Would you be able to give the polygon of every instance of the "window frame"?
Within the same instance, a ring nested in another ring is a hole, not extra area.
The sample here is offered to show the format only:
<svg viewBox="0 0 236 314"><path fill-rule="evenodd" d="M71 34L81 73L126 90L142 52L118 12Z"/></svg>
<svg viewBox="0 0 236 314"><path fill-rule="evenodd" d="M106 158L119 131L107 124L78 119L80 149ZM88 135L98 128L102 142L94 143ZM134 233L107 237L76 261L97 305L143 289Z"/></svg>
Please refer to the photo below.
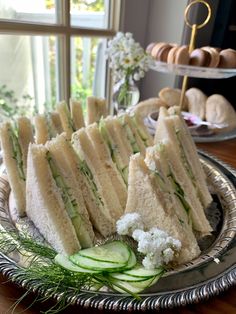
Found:
<svg viewBox="0 0 236 314"><path fill-rule="evenodd" d="M17 35L53 35L58 36L57 53L58 57L57 66L58 71L56 79L57 81L57 92L58 90L57 100L63 100L69 102L71 94L71 40L72 36L109 38L113 37L119 29L120 25L121 0L104 0L109 1L108 24L108 29L97 29L81 27L71 25L70 16L70 0L55 0L55 9L56 19L59 23L52 24L16 21L14 20L7 20L0 19L0 34ZM109 102L110 104L112 83L109 69L107 69L106 89L105 92Z"/></svg>

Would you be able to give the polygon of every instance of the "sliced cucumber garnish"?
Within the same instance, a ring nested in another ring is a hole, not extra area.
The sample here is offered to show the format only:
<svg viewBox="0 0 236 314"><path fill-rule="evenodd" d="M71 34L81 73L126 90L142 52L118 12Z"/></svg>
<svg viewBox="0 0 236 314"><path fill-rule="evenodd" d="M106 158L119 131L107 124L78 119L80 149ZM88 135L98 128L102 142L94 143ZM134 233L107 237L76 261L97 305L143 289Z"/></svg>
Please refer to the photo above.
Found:
<svg viewBox="0 0 236 314"><path fill-rule="evenodd" d="M162 275L164 271L164 270L162 267L155 269L152 270L146 269L140 265L130 270L125 271L121 273L114 273L110 274L111 277L122 281L130 282L134 282L145 281L149 279L153 279Z"/></svg>
<svg viewBox="0 0 236 314"><path fill-rule="evenodd" d="M115 290L122 293L125 293L125 291L121 289L123 288L133 293L139 293L141 292L148 287L156 282L156 277L153 277L142 281L130 282L119 280L114 281L113 288Z"/></svg>
<svg viewBox="0 0 236 314"><path fill-rule="evenodd" d="M98 261L82 256L78 254L75 254L69 257L69 258L71 262L83 268L91 270L103 271L110 272L121 271L125 269L127 264L125 263L114 263Z"/></svg>
<svg viewBox="0 0 236 314"><path fill-rule="evenodd" d="M133 277L148 278L162 274L162 272L165 270L161 267L157 268L152 270L146 269L140 265L132 269L124 271L123 273L126 275L132 276Z"/></svg>
<svg viewBox="0 0 236 314"><path fill-rule="evenodd" d="M142 291L144 289L139 289L141 288L134 286L136 285L132 285L132 283L123 281L116 280L113 285L113 289L118 292L123 293L125 293L129 294L129 292L136 294ZM127 291L127 292L125 291L126 289Z"/></svg>
<svg viewBox="0 0 236 314"><path fill-rule="evenodd" d="M100 246L82 250L75 254L69 257L70 261L75 264L83 268L92 270L112 272L121 271L130 269L134 267L136 263L136 257L133 251L124 243L120 241L113 241L113 242Z"/></svg>
<svg viewBox="0 0 236 314"><path fill-rule="evenodd" d="M69 257L58 253L55 258L55 262L65 269L73 272L82 273L89 273L94 274L93 282L91 288L89 289L97 291L103 287L104 283L99 276L105 276L109 281L114 290L123 293L134 295L141 292L158 281L158 280L163 274L165 270L161 267L153 270L144 269L139 263L137 266L136 256L130 247L121 241L115 241L110 243L96 247L82 250L75 254Z"/></svg>
<svg viewBox="0 0 236 314"><path fill-rule="evenodd" d="M127 270L131 269L135 266L137 262L136 257L133 251L130 249L131 254L125 269Z"/></svg>
<svg viewBox="0 0 236 314"><path fill-rule="evenodd" d="M129 260L131 253L131 251L129 247L124 243L120 241L113 241L113 242L99 246L81 250L77 253L82 256L93 260L118 264L126 264Z"/></svg>
<svg viewBox="0 0 236 314"><path fill-rule="evenodd" d="M124 273L111 273L110 275L111 277L121 281L130 282L147 281L145 280L150 279L150 277L144 278L146 277L137 277L129 275L127 275Z"/></svg>
<svg viewBox="0 0 236 314"><path fill-rule="evenodd" d="M55 257L55 262L59 265L65 269L73 272L86 273L98 273L98 271L85 269L78 266L71 262L67 256L61 254L57 254Z"/></svg>

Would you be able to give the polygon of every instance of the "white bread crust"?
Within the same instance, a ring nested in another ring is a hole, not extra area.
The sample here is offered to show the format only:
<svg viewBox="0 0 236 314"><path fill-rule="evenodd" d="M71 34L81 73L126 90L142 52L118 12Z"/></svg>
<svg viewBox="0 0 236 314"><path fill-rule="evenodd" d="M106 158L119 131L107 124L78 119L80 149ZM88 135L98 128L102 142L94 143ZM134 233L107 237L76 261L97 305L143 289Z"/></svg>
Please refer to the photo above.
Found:
<svg viewBox="0 0 236 314"><path fill-rule="evenodd" d="M117 162L120 166L121 164L122 169L128 167L129 163L129 159L133 152L132 151L132 147L129 141L128 140L125 132L124 129L116 117L114 117L108 116L104 121L105 126L109 137L110 142L116 147L117 155L116 153Z"/></svg>
<svg viewBox="0 0 236 314"><path fill-rule="evenodd" d="M34 117L35 133L35 140L36 144L45 144L47 140L49 140L50 137L49 134L46 119L45 115L41 114L39 114Z"/></svg>
<svg viewBox="0 0 236 314"><path fill-rule="evenodd" d="M180 116L173 116L172 119L175 129L179 130L179 136L182 143L182 146L185 152L185 154L191 167L193 174L196 179L196 184L197 188L200 193L200 201L201 201L204 208L207 208L210 204L212 202L212 198L209 192L206 181L206 176L204 172L198 156L195 144L190 134L186 124Z"/></svg>
<svg viewBox="0 0 236 314"><path fill-rule="evenodd" d="M63 131L63 129L59 113L55 111L53 111L50 113L50 117L53 125L55 129L55 131L57 134L61 134Z"/></svg>
<svg viewBox="0 0 236 314"><path fill-rule="evenodd" d="M99 121L101 117L105 118L108 114L108 109L106 100L102 98L99 98L92 96L88 97L87 98L87 123L88 125Z"/></svg>
<svg viewBox="0 0 236 314"><path fill-rule="evenodd" d="M82 221L78 235L80 243L83 248L90 247L92 246L95 238L93 230L85 204L80 185L76 177L73 169L70 164L71 160L68 155L68 151L70 147L70 143L66 139L65 132L58 136L45 144L50 153L50 155L53 159L59 171L62 176L67 187L69 187L69 191L72 199L76 200L77 205L78 214Z"/></svg>
<svg viewBox="0 0 236 314"><path fill-rule="evenodd" d="M71 138L73 131L72 127L69 122L68 117L71 117L70 112L65 101L63 101L57 105L56 109L60 116L61 122L63 129L66 134L67 139L71 139Z"/></svg>
<svg viewBox="0 0 236 314"><path fill-rule="evenodd" d="M17 165L16 160L12 157L14 156L12 142L10 136L9 131L11 128L11 124L8 122L6 122L1 124L0 131L0 135L1 145L3 157L3 161L6 168L8 178L11 189L14 195L15 202L17 211L20 217L23 217L25 214L26 201L25 200L25 180L22 179L19 174Z"/></svg>
<svg viewBox="0 0 236 314"><path fill-rule="evenodd" d="M154 185L150 176L150 173L141 155L137 154L132 156L130 162L129 178L128 197L126 212L136 212L141 215L143 222L147 229L155 227L165 231L173 237L181 241L183 247L178 258L178 263L184 263L189 261L196 257L201 253L193 234L186 229L182 227L173 208L166 209L165 199L161 198L160 195L162 192L157 190L157 186ZM186 241L186 238L190 235L192 241Z"/></svg>
<svg viewBox="0 0 236 314"><path fill-rule="evenodd" d="M60 253L69 255L77 252L80 248L80 244L77 238L73 225L66 212L64 206L60 193L52 176L51 171L46 158L47 149L42 145L30 144L27 163L28 171L26 183L26 209L27 215L33 222L40 232L56 251Z"/></svg>
<svg viewBox="0 0 236 314"><path fill-rule="evenodd" d="M73 121L75 129L77 130L85 126L84 118L82 108L81 102L70 99L70 107L71 117Z"/></svg>
<svg viewBox="0 0 236 314"><path fill-rule="evenodd" d="M105 207L109 209L110 214L115 220L119 219L122 214L123 214L123 210L116 192L112 184L112 182L105 169L99 158L97 158L97 153L92 144L86 132L86 128L82 128L74 133L72 138L73 146L76 151L82 160L85 160L87 164L93 175L94 180L98 189L100 195L102 196Z"/></svg>
<svg viewBox="0 0 236 314"><path fill-rule="evenodd" d="M114 219L110 215L109 210L100 204L100 205L96 201L95 197L87 180L81 172L80 169L80 161L78 156L74 149L69 141L65 139L65 135L62 134L56 138L59 144L58 149L63 151L63 156L67 161L68 172L67 176L71 178L73 177L73 181L76 187L80 190L80 195L82 191L84 200L89 216L91 222L93 226L101 235L105 237L110 235L115 232L115 223ZM57 153L60 154L60 152Z"/></svg>
<svg viewBox="0 0 236 314"><path fill-rule="evenodd" d="M121 175L116 166L112 160L110 152L99 131L97 124L92 124L86 128L86 132L92 142L93 145L103 165L106 172L110 178L115 191L118 197L123 210L125 210L126 203L127 199L127 189L123 179Z"/></svg>
<svg viewBox="0 0 236 314"><path fill-rule="evenodd" d="M130 116L127 114L122 115L123 118L125 123L130 127L130 129L132 132L138 146L140 151L144 156L145 154L146 148L136 128L133 124L133 123Z"/></svg>
<svg viewBox="0 0 236 314"><path fill-rule="evenodd" d="M32 125L30 121L27 117L21 117L17 119L18 131L18 140L21 148L23 161L24 168L25 174L27 171L27 159L28 149L29 143L34 143L33 129Z"/></svg>
<svg viewBox="0 0 236 314"><path fill-rule="evenodd" d="M163 154L168 161L172 172L174 175L177 181L181 186L184 191L187 201L191 208L190 214L193 224L194 229L202 234L202 236L210 234L212 229L205 215L204 209L200 201L195 188L192 182L187 173L185 168L180 160L178 155L172 143L167 140L163 141L165 149Z"/></svg>

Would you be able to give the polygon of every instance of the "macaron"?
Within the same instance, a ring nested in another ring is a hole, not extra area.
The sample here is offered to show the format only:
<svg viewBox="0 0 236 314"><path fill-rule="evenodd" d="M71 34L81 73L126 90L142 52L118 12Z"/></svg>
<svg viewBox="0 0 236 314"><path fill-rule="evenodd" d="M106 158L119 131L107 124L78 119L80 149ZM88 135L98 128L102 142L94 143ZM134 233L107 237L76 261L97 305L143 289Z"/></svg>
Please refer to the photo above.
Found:
<svg viewBox="0 0 236 314"><path fill-rule="evenodd" d="M177 51L179 47L180 46L174 46L176 47L171 47L173 48L169 51L167 59L167 63L169 63L174 64L175 62L175 56Z"/></svg>
<svg viewBox="0 0 236 314"><path fill-rule="evenodd" d="M207 46L205 47L200 48L204 51L208 52L210 55L211 59L209 64L208 67L214 68L218 67L220 60L220 56L219 52L216 48Z"/></svg>
<svg viewBox="0 0 236 314"><path fill-rule="evenodd" d="M208 67L211 62L211 56L209 52L200 48L196 48L198 49L194 49L190 54L190 65L196 66L207 67Z"/></svg>
<svg viewBox="0 0 236 314"><path fill-rule="evenodd" d="M147 46L146 51L147 53L151 54L151 52L153 48L156 44L157 43L153 42L151 43Z"/></svg>
<svg viewBox="0 0 236 314"><path fill-rule="evenodd" d="M189 63L189 54L188 47L186 46L176 46L172 48L171 48L168 54L167 61L169 63L173 64L177 64L188 65Z"/></svg>
<svg viewBox="0 0 236 314"><path fill-rule="evenodd" d="M159 61L163 62L167 62L167 60L169 52L173 47L173 45L167 44L162 44L164 45L160 46L156 54L156 60Z"/></svg>
<svg viewBox="0 0 236 314"><path fill-rule="evenodd" d="M236 50L232 49L225 49L220 52L220 58L219 67L222 68L236 68Z"/></svg>
<svg viewBox="0 0 236 314"><path fill-rule="evenodd" d="M153 58L157 60L157 56L159 52L160 49L164 46L168 45L167 43L163 42L158 42L160 43L156 43L154 47L152 49L151 54Z"/></svg>

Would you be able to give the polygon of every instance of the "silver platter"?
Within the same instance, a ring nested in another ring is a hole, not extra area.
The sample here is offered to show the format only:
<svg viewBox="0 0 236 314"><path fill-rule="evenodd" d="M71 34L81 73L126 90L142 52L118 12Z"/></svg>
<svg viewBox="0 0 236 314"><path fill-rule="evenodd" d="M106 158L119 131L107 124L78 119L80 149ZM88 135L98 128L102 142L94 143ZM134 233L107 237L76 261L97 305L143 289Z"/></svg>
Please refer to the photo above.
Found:
<svg viewBox="0 0 236 314"><path fill-rule="evenodd" d="M191 262L172 270L155 285L151 287L141 295L141 300L137 300L127 295L110 292L103 292L81 291L81 293L75 295L72 289L63 292L67 302L72 305L78 305L84 308L92 308L101 310L122 311L142 311L159 310L165 308L172 308L198 302L218 294L231 286L236 284L236 191L236 171L227 165L218 160L214 157L202 152L201 155L201 162L206 173L210 188L214 196L214 203L207 211L208 218L212 225L214 231L212 235L204 240L200 245L202 249L202 253L200 257ZM0 271L5 275L13 282L28 290L44 296L48 295L50 292L38 282L26 279L19 276L19 261L7 256L0 252ZM9 210L9 195L10 191L9 184L3 174L0 178L0 221L2 226L8 224L13 225L12 221L8 214ZM51 297L59 301L62 295L60 294L55 294Z"/></svg>

